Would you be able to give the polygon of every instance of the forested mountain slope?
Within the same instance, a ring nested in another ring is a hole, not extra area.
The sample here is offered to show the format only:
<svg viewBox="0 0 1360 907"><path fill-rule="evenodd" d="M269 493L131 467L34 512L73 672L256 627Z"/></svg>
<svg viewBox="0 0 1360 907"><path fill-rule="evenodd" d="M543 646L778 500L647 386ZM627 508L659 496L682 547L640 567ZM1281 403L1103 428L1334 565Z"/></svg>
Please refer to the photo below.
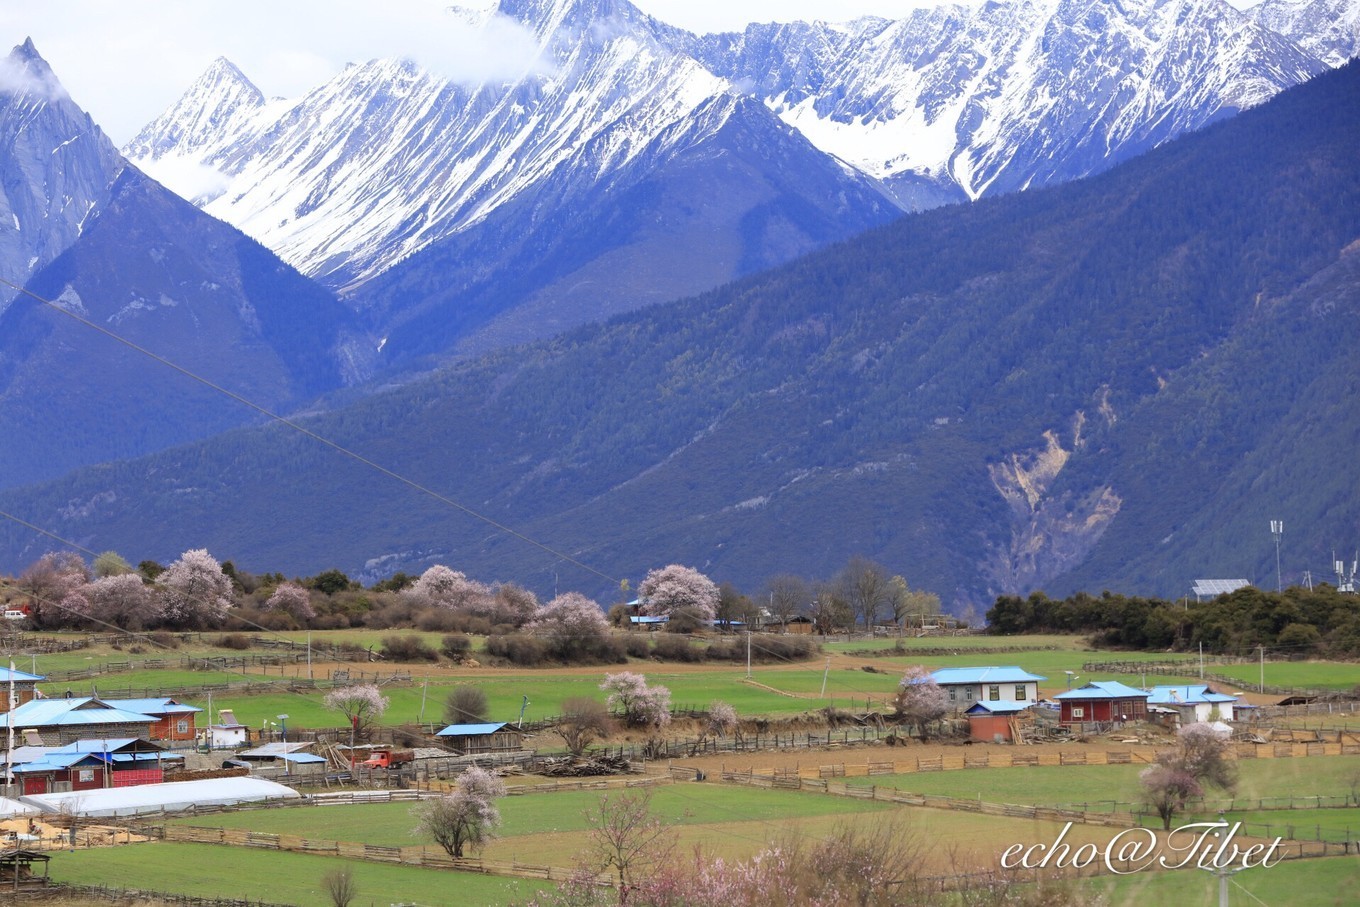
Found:
<svg viewBox="0 0 1360 907"><path fill-rule="evenodd" d="M923 213L694 299L624 316L541 344L497 353L310 421L308 427L599 570L592 575L460 511L416 494L281 427L247 431L133 463L108 466L0 497L2 508L71 538L139 560L202 545L248 569L306 573L332 566L374 574L442 561L476 576L612 594L614 581L675 560L749 586L778 571L827 575L856 552L878 559L955 607L986 603L998 592L1087 587L1179 596L1196 575L1266 576L1275 558L1265 519L1285 519L1295 562L1318 568L1360 523L1356 350L1360 205L1360 68L1354 63L1284 93L1262 106L1084 182ZM0 567L14 568L38 556L50 543L9 526Z"/></svg>

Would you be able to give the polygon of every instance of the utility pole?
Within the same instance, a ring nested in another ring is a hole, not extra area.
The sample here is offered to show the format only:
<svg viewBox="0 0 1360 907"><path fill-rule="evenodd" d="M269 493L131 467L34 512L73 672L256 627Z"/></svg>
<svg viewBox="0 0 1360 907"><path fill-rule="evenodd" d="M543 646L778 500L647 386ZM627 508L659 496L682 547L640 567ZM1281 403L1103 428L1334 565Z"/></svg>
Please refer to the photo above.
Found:
<svg viewBox="0 0 1360 907"><path fill-rule="evenodd" d="M750 679L752 675L751 672L751 656L752 634L748 628L747 632L746 671L746 678Z"/></svg>
<svg viewBox="0 0 1360 907"><path fill-rule="evenodd" d="M1270 520L1270 526L1271 532L1274 538L1277 558L1277 592L1282 591L1282 581L1280 563L1280 546L1283 529L1283 520Z"/></svg>
<svg viewBox="0 0 1360 907"><path fill-rule="evenodd" d="M1258 646L1260 654L1260 679L1258 692L1263 693L1264 691L1264 645Z"/></svg>

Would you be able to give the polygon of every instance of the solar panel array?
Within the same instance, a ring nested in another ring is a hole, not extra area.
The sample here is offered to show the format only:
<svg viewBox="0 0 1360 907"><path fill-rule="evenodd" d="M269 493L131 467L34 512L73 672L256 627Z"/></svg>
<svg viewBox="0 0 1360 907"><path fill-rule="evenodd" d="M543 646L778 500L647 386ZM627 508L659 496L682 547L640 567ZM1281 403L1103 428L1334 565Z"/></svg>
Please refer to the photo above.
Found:
<svg viewBox="0 0 1360 907"><path fill-rule="evenodd" d="M1249 581L1245 579L1196 579L1193 585L1193 593L1197 596L1215 596L1233 592L1250 585Z"/></svg>

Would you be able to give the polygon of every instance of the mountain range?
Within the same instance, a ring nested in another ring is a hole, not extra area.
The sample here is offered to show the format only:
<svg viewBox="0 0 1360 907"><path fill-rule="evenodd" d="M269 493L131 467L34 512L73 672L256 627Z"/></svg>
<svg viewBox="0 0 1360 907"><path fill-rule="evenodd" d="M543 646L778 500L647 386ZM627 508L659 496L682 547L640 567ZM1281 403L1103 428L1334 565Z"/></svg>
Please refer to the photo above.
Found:
<svg viewBox="0 0 1360 907"><path fill-rule="evenodd" d="M510 579L543 589L554 581L604 597L656 565L681 561L748 588L779 571L826 577L855 553L878 559L957 608L986 604L998 591L1108 589L1180 596L1195 576L1267 577L1275 565L1267 520L1288 524L1285 581L1326 568L1330 547L1351 545L1360 522L1356 349L1360 312L1360 69L1352 63L1283 92L1262 104L1083 180L924 211L690 299L617 316L529 346L493 351L305 419L307 428L458 503L451 507L280 426L239 430L202 443L0 494L0 507L92 548L163 559L202 545L248 569L305 573L334 566L366 578L441 561L485 580ZM0 536L0 563L17 566L38 557L47 543L12 525ZM548 546L528 545L507 526Z"/></svg>
<svg viewBox="0 0 1360 907"><path fill-rule="evenodd" d="M1288 38L1220 0L1016 0L915 11L903 19L751 26L743 33L699 37L659 22L624 0L501 0L484 13L485 27L521 29L537 52L516 76L456 84L401 59L358 63L295 101L268 101L233 64L219 59L177 103L124 147L124 154L344 297L383 344L383 360L394 369L550 335L572 326L719 286L908 212L1087 176L1257 103L1324 70L1338 55L1331 34L1356 36L1360 28L1320 24L1331 9L1290 7Z"/></svg>

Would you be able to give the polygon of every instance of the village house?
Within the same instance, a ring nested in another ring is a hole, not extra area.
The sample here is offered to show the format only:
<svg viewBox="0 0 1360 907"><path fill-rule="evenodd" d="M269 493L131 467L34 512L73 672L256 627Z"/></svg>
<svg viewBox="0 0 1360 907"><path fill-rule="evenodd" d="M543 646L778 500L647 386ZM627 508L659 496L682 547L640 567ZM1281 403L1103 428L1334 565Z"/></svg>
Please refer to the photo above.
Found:
<svg viewBox="0 0 1360 907"><path fill-rule="evenodd" d="M36 746L17 747L11 755L13 775L23 794L28 795L162 783L166 767L180 768L183 757L167 757L159 746L142 739L126 738L122 739L85 739L58 747Z"/></svg>
<svg viewBox="0 0 1360 907"><path fill-rule="evenodd" d="M14 709L8 720L28 745L61 746L85 739L113 739L128 738L149 739L151 726L157 721L154 717L112 707L97 698L34 699Z"/></svg>
<svg viewBox="0 0 1360 907"><path fill-rule="evenodd" d="M16 707L43 696L36 690L36 683L45 679L44 677L19 671L6 667L0 667L0 714L7 713L10 707L10 691L12 687Z"/></svg>
<svg viewBox="0 0 1360 907"><path fill-rule="evenodd" d="M1176 714L1179 724L1220 721L1229 722L1234 720L1234 710L1239 698L1235 696L1216 692L1209 685L1193 685L1157 685L1152 688L1147 703L1150 711Z"/></svg>
<svg viewBox="0 0 1360 907"><path fill-rule="evenodd" d="M1008 701L1031 703L1038 700L1037 683L1048 678L1030 673L1017 666L989 666L968 668L946 668L933 671L930 677L947 693L950 706L956 710L966 709L977 701L999 702Z"/></svg>
<svg viewBox="0 0 1360 907"><path fill-rule="evenodd" d="M1059 723L1063 725L1080 725L1090 723L1103 723L1122 724L1128 722L1146 720L1148 716L1147 703L1150 694L1146 691L1135 689L1117 681L1090 682L1081 688L1066 691L1053 697L1060 705Z"/></svg>
<svg viewBox="0 0 1360 907"><path fill-rule="evenodd" d="M172 698L143 698L139 699L107 699L101 700L109 706L129 712L147 715L155 719L148 739L168 742L193 741L197 738L196 715L204 709L183 704Z"/></svg>

